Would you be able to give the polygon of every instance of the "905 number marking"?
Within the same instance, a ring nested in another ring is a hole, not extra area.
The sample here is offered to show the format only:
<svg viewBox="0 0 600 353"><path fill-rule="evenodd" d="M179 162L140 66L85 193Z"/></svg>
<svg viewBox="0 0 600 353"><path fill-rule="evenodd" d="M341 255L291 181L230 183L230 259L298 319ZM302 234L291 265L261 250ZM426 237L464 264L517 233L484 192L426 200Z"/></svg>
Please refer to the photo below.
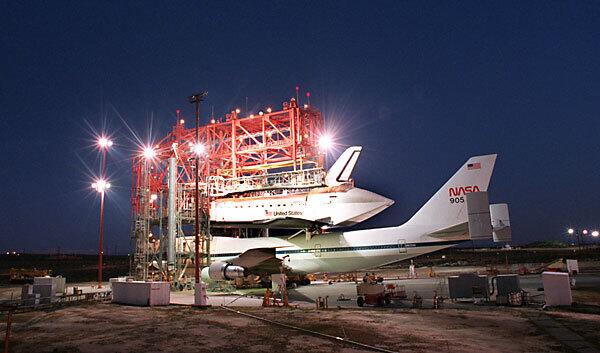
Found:
<svg viewBox="0 0 600 353"><path fill-rule="evenodd" d="M452 197L449 199L451 204L458 203L464 203L465 201L464 196L459 196L461 197Z"/></svg>

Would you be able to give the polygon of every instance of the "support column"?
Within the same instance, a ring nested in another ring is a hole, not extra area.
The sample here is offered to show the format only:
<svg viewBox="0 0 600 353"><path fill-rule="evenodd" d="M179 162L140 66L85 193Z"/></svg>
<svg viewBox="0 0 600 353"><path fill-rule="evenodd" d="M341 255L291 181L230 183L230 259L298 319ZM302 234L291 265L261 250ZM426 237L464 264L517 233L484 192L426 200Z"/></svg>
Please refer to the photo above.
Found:
<svg viewBox="0 0 600 353"><path fill-rule="evenodd" d="M168 233L167 256L167 264L169 272L175 270L175 263L176 231L176 210L175 203L177 172L176 158L174 157L169 158L168 183Z"/></svg>

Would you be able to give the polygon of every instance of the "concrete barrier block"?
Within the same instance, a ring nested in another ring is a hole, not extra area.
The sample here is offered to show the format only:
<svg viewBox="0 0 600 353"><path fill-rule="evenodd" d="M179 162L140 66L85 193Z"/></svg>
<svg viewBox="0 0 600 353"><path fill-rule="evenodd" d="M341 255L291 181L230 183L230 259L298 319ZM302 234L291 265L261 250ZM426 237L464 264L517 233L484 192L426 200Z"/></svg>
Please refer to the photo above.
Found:
<svg viewBox="0 0 600 353"><path fill-rule="evenodd" d="M170 301L170 284L167 282L154 282L132 281L123 282L117 281L112 283L113 302L121 304L143 306L154 306L169 305Z"/></svg>

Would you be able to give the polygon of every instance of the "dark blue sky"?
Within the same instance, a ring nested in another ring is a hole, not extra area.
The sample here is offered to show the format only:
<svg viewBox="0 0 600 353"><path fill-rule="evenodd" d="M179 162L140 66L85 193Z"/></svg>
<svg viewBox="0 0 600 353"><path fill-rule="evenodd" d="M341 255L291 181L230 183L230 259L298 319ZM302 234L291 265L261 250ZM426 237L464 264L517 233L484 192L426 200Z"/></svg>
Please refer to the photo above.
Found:
<svg viewBox="0 0 600 353"><path fill-rule="evenodd" d="M276 106L293 95L296 83L312 92L312 101L340 131L339 143L364 145L364 151L354 176L358 185L396 200L396 204L363 226L395 226L410 217L471 154L499 153L490 191L492 201L509 203L516 242L563 238L565 225L600 227L600 3L593 1L504 1L276 2L244 2L224 4L153 2L28 2L3 1L0 10L0 144L1 148L0 249L95 251L97 242L98 201L90 191L87 167L98 170L97 154L92 147L92 128L99 130L104 122L117 143L108 164L114 187L107 200L107 248L125 251L129 243L130 135L118 115L145 137L151 122L154 137L167 133L176 108L182 108L187 117L193 112L185 96L204 88L210 92L205 108L213 106L217 115L244 104L246 95L253 110L269 105Z"/></svg>

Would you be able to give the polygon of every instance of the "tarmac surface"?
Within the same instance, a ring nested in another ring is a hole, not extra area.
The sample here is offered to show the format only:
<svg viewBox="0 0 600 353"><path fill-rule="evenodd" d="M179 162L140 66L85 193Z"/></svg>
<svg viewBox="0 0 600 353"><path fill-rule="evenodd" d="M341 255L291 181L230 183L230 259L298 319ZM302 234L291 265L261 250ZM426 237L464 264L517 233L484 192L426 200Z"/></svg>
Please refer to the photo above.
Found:
<svg viewBox="0 0 600 353"><path fill-rule="evenodd" d="M263 289L242 290L235 293L209 293L210 308L203 310L193 307L193 291L171 292L171 305L166 307L136 307L104 303L88 303L15 314L9 352L170 352L184 343L187 351L220 352L365 352L374 350L400 352L600 352L600 273L585 273L577 276L577 288L573 292L574 300L594 308L595 312L580 311L576 308L542 310L543 294L540 274L520 276L520 286L538 300L538 304L527 307L501 307L490 303L454 302L446 300L441 309L432 309L434 293L448 297L447 277L398 279L395 272L389 271L385 283L403 286L408 298L384 308L369 306L358 308L356 302L356 283L316 281L312 284L288 290L291 308L261 308ZM0 290L0 298L6 299L20 295L20 286L2 286ZM315 310L315 299L328 297L329 310ZM423 309L413 309L411 298L415 292L423 298ZM75 284L86 291L95 291L94 282ZM6 329L6 316L0 313L0 333Z"/></svg>
<svg viewBox="0 0 600 353"><path fill-rule="evenodd" d="M598 352L598 332L574 333L573 325L597 326L600 322L597 316L564 314L566 323L557 323L558 319L531 309L517 310L504 307L481 308L472 305L463 309L378 309L374 308L317 310L278 308L238 308L233 312L217 307L202 310L190 306L138 307L101 303L67 307L60 310L23 313L13 317L13 330L9 347L11 352L36 352L43 353L66 352L140 352L171 352L183 349L189 352L337 352L347 353L380 351L391 352L578 352ZM530 320L524 311L540 316L549 323L543 329ZM556 337L561 335L571 340L569 346ZM0 330L6 329L2 322Z"/></svg>
<svg viewBox="0 0 600 353"><path fill-rule="evenodd" d="M289 291L290 299L300 301L308 301L313 302L319 297L328 297L330 305L332 304L342 307L356 307L356 284L353 282L333 282L331 285L326 282L317 282L307 286L301 286L295 289ZM424 299L424 301L433 299L434 293L444 297L448 297L448 283L447 278L443 277L425 278L393 280L388 279L383 283L390 284L395 284L400 287L403 287L409 299L416 293ZM523 290L527 291L533 300L542 303L543 301L543 287L541 279L541 275L527 275L519 277L520 284ZM583 288L598 288L600 298L600 275L592 274L581 274L577 276L577 286ZM340 295L351 300L345 300L337 301ZM577 290L573 291L574 300L577 300Z"/></svg>

